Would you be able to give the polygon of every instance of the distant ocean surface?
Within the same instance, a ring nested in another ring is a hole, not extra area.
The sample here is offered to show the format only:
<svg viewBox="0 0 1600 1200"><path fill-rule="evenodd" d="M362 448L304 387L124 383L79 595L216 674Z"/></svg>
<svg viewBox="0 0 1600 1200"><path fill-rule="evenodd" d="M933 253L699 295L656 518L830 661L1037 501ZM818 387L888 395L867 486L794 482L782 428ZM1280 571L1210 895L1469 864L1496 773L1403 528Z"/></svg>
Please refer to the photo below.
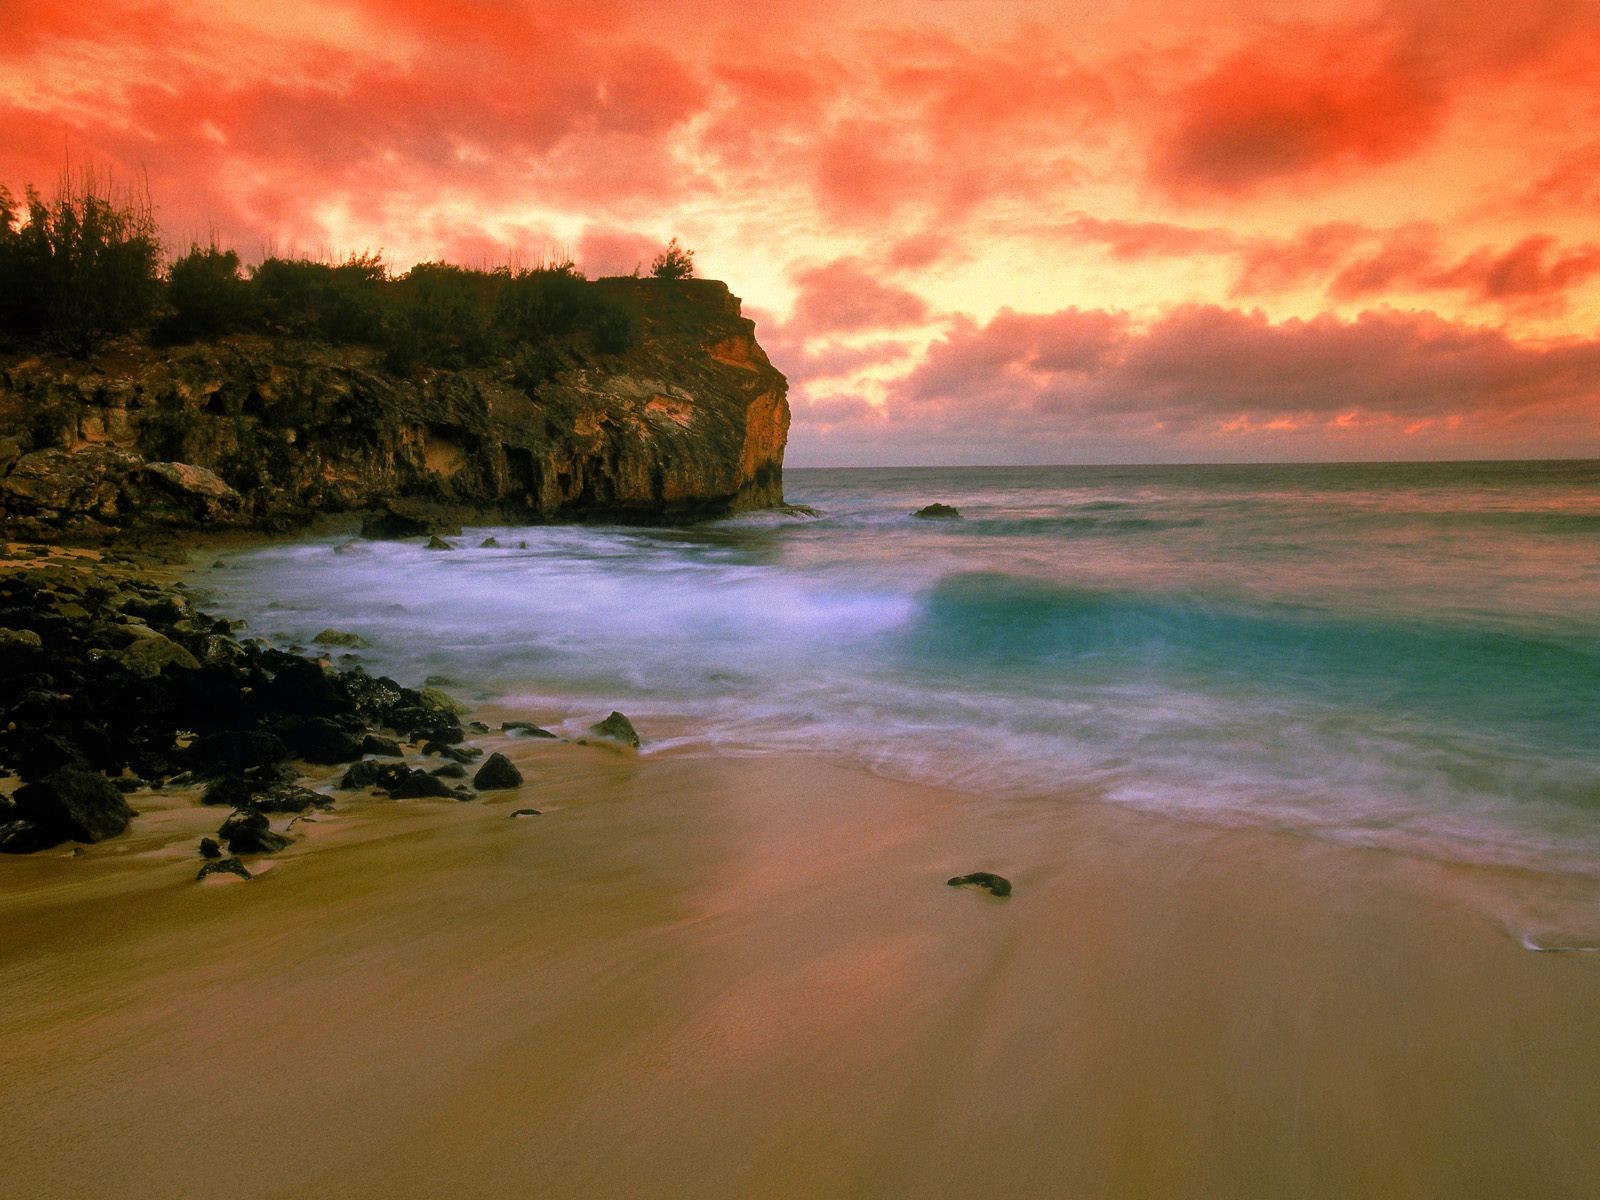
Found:
<svg viewBox="0 0 1600 1200"><path fill-rule="evenodd" d="M787 496L817 516L764 513L683 529L559 526L469 529L449 554L406 543L316 539L237 553L204 581L219 592L215 606L280 644L306 644L325 626L362 634L366 667L410 683L445 674L465 699L499 701L578 730L616 707L628 713L658 750L817 754L854 761L890 776L1040 803L1085 797L1205 821L1268 825L1449 860L1500 863L1600 877L1600 462L813 470L786 471ZM933 500L958 506L961 521L919 521L908 514ZM475 548L492 534L504 549Z"/></svg>

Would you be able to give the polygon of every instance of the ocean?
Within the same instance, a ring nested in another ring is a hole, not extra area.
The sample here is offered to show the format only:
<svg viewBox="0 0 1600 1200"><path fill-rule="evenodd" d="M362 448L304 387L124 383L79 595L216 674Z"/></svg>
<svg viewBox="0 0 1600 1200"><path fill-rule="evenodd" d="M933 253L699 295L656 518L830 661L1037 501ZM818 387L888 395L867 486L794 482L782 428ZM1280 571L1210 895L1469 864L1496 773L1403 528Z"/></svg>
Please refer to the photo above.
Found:
<svg viewBox="0 0 1600 1200"><path fill-rule="evenodd" d="M516 711L574 736L615 707L635 720L651 753L823 755L890 776L1027 804L1105 802L1207 823L1262 825L1433 858L1600 877L1600 462L786 470L786 494L811 513L765 512L679 529L560 525L468 529L448 554L411 543L312 538L231 553L205 577L216 611L247 618L251 635L303 647L324 627L362 635L362 665L411 685L443 675L463 699ZM917 520L912 511L936 500L959 508L962 520Z"/></svg>

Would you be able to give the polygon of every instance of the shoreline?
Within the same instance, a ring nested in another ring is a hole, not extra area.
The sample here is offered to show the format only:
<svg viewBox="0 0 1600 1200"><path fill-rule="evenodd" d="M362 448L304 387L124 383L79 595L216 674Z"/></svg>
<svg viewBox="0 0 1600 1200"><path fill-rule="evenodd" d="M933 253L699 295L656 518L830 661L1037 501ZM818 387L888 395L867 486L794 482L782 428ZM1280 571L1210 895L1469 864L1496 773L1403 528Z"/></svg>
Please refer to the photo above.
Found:
<svg viewBox="0 0 1600 1200"><path fill-rule="evenodd" d="M1213 830L1090 804L1045 811L885 780L810 760L635 757L596 746L526 740L513 743L530 788L473 806L426 800L344 806L251 884L192 885L190 809L174 803L119 848L9 862L33 881L8 892L0 981L0 1079L26 1152L8 1174L28 1196L157 1196L220 1169L242 1196L607 1195L958 1196L983 1186L1029 1195L1580 1196L1600 1164L1600 1024L1592 956L1529 954L1436 886L1414 860L1262 831ZM995 869L1017 883L1009 900L944 885L952 872ZM527 802L545 815L509 820Z"/></svg>
<svg viewBox="0 0 1600 1200"><path fill-rule="evenodd" d="M7 1176L27 1196L167 1197L209 1177L245 1197L485 1195L894 1197L963 1195L1421 1197L1581 1196L1600 1170L1600 954L1529 953L1516 938L1556 913L1600 912L1597 881L1444 863L1272 829L1210 826L1082 798L1073 804L1001 800L890 779L819 757L652 754L490 732L469 740L513 759L527 783L468 803L338 792L283 851L252 860L256 879L195 881L195 844L226 812L196 803L198 787L132 795L140 814L118 838L0 859L0 1098L21 1151ZM144 577L200 582L210 540ZM1002 873L1017 889L1005 900L944 881L975 869ZM323 789L346 768L309 767L300 785Z"/></svg>

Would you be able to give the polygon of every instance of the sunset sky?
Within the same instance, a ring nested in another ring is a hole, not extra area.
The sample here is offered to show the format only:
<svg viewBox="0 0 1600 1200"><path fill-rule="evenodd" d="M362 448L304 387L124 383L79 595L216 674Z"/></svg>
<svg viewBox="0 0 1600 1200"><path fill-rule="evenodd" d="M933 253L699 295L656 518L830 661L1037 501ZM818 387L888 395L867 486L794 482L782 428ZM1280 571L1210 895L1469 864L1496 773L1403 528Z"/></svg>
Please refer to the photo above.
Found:
<svg viewBox="0 0 1600 1200"><path fill-rule="evenodd" d="M1248 0L1132 0L1094 4L937 0L868 3L455 3L444 0L98 0L0 1L0 183L52 185L65 157L147 183L172 252L214 233L252 261L267 253L379 250L396 271L428 257L483 264L568 253L591 275L632 271L673 235L695 248L700 274L728 281L793 390L792 465L1600 456L1600 5L1559 0L1253 3Z"/></svg>

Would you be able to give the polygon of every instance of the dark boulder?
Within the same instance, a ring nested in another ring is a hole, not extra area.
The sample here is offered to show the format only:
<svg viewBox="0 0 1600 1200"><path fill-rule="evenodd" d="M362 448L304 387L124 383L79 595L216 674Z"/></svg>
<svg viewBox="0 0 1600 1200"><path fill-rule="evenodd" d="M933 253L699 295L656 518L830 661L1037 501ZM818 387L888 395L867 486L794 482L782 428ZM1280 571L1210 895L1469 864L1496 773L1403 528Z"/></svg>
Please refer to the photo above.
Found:
<svg viewBox="0 0 1600 1200"><path fill-rule="evenodd" d="M401 763L381 763L374 760L364 759L353 764L349 767L337 785L343 790L353 790L376 786L385 787L409 775L410 770Z"/></svg>
<svg viewBox="0 0 1600 1200"><path fill-rule="evenodd" d="M464 764L469 763L482 756L484 752L477 747L461 747L434 740L426 743L422 746L422 755L427 756L438 755L454 762Z"/></svg>
<svg viewBox="0 0 1600 1200"><path fill-rule="evenodd" d="M962 519L962 514L955 507L945 504L936 502L925 506L910 515L924 519Z"/></svg>
<svg viewBox="0 0 1600 1200"><path fill-rule="evenodd" d="M425 771L416 770L410 772L402 779L383 785L393 799L447 798L455 798L456 795L444 782L429 775Z"/></svg>
<svg viewBox="0 0 1600 1200"><path fill-rule="evenodd" d="M487 759L473 778L473 786L480 791L513 789L522 786L524 779L517 767L503 754L493 753Z"/></svg>
<svg viewBox="0 0 1600 1200"><path fill-rule="evenodd" d="M260 730L223 731L201 737L189 747L189 761L197 772L213 774L242 771L247 768L287 761L292 753L282 738L273 733Z"/></svg>
<svg viewBox="0 0 1600 1200"><path fill-rule="evenodd" d="M359 759L363 753L363 738L355 735L333 720L325 717L303 719L291 718L279 723L275 729L294 753L303 760L314 764L333 765Z"/></svg>
<svg viewBox="0 0 1600 1200"><path fill-rule="evenodd" d="M266 815L254 809L241 809L232 814L219 828L218 835L225 840L228 850L234 854L266 854L278 852L291 844L291 839L271 831Z"/></svg>
<svg viewBox="0 0 1600 1200"><path fill-rule="evenodd" d="M993 873L980 871L954 877L947 880L947 886L975 885L984 888L996 897L1006 897L1012 895L1012 886L1009 880Z"/></svg>
<svg viewBox="0 0 1600 1200"><path fill-rule="evenodd" d="M13 854L30 854L59 844L66 839L57 832L43 828L28 820L10 819L0 821L0 853Z"/></svg>
<svg viewBox="0 0 1600 1200"><path fill-rule="evenodd" d="M96 842L121 834L134 814L121 792L102 775L78 766L67 766L45 778L25 785L13 796L16 816L47 832L59 832L62 840L70 839L85 842Z"/></svg>
<svg viewBox="0 0 1600 1200"><path fill-rule="evenodd" d="M277 783L251 795L249 805L262 813L299 814L315 809L331 808L331 801L319 793L292 783Z"/></svg>
<svg viewBox="0 0 1600 1200"><path fill-rule="evenodd" d="M364 736L361 749L363 754L397 758L403 757L403 751L398 742L388 738L368 733Z"/></svg>
<svg viewBox="0 0 1600 1200"><path fill-rule="evenodd" d="M221 846L215 838L201 838L198 849L200 856L209 860L214 860L222 857Z"/></svg>
<svg viewBox="0 0 1600 1200"><path fill-rule="evenodd" d="M462 779L466 777L466 768L458 762L450 762L429 772L434 778L449 779Z"/></svg>

